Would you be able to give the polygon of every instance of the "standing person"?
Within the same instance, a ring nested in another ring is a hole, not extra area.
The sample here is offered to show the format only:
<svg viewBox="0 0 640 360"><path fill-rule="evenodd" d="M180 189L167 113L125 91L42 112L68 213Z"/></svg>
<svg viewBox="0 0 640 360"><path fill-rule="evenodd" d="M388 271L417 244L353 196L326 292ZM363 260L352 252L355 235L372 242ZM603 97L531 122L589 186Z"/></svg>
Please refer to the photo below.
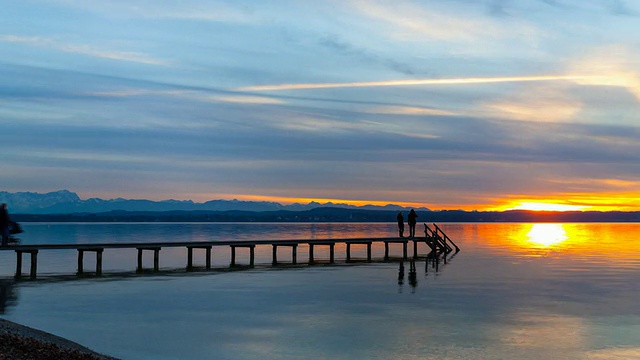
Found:
<svg viewBox="0 0 640 360"><path fill-rule="evenodd" d="M399 232L399 237L403 237L404 229L404 218L402 214L402 212L399 212L397 216L397 220Z"/></svg>
<svg viewBox="0 0 640 360"><path fill-rule="evenodd" d="M416 219L418 216L414 209L411 209L411 210L408 216L408 221L410 233L410 237L415 237L415 229L417 221Z"/></svg>
<svg viewBox="0 0 640 360"><path fill-rule="evenodd" d="M8 245L10 229L9 231L10 220L6 207L6 203L2 203L0 206L0 230L2 238L2 246L6 246Z"/></svg>

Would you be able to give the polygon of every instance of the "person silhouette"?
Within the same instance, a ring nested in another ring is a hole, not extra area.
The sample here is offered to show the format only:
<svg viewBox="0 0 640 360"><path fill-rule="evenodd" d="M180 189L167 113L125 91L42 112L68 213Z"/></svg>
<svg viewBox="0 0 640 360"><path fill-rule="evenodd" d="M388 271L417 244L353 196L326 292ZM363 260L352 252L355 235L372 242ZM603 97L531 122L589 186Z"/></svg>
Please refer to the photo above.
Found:
<svg viewBox="0 0 640 360"><path fill-rule="evenodd" d="M408 221L410 233L410 237L415 237L415 229L417 221L416 219L418 216L414 209L411 209L411 210L408 216Z"/></svg>
<svg viewBox="0 0 640 360"><path fill-rule="evenodd" d="M404 218L402 214L402 212L399 212L397 216L397 220L399 232L399 237L403 237L404 229Z"/></svg>
<svg viewBox="0 0 640 360"><path fill-rule="evenodd" d="M9 216L8 214L5 203L0 204L0 230L2 238L2 246L7 246L9 241L10 229L9 230L10 222Z"/></svg>

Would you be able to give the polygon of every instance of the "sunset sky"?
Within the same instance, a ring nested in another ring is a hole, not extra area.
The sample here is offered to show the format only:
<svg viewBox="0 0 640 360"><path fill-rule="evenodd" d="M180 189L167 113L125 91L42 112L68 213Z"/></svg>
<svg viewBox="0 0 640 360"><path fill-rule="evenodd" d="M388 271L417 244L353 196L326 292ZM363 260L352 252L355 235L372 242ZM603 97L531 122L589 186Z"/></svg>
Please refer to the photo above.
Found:
<svg viewBox="0 0 640 360"><path fill-rule="evenodd" d="M628 0L584 0L294 1L149 1L28 0L3 2L0 17L0 190L46 192L68 188L83 197L213 200L218 199L269 200L283 203L317 201L424 206L431 209L500 210L512 208L570 210L640 210L640 2Z"/></svg>

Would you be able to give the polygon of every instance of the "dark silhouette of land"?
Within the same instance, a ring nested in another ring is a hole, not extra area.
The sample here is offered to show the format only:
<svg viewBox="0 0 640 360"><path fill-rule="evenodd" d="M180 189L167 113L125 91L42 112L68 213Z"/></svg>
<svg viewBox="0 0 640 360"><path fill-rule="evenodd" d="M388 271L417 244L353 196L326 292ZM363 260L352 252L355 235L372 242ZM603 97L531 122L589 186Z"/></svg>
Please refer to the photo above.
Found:
<svg viewBox="0 0 640 360"><path fill-rule="evenodd" d="M224 211L174 211L152 212L118 211L95 213L47 214L12 214L12 219L18 222L395 222L397 215L397 211L334 208L324 207L301 211ZM584 212L574 211L566 212L517 210L500 212L486 211L476 211L447 210L443 211L416 211L420 221L425 223L442 222L640 222L640 212L600 212L594 211Z"/></svg>

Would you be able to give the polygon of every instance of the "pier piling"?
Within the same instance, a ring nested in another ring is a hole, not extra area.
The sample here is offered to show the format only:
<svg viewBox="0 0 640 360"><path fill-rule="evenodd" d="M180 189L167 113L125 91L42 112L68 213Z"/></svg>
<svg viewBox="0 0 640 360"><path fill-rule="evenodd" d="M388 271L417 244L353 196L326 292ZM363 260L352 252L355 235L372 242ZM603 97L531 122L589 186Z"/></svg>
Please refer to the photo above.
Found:
<svg viewBox="0 0 640 360"><path fill-rule="evenodd" d="M236 266L236 248L238 247L245 248L249 248L250 252L250 262L249 266L254 268L255 250L255 244L232 244L231 246L230 244L231 250L231 262L230 266Z"/></svg>
<svg viewBox="0 0 640 360"><path fill-rule="evenodd" d="M277 243L279 244L274 243L273 245L272 243L272 264L274 265L278 264L277 255L277 247L280 246L287 246L292 248L292 262L293 264L297 264L297 248L298 244L296 243Z"/></svg>
<svg viewBox="0 0 640 360"><path fill-rule="evenodd" d="M153 246L155 247L137 247L138 253L138 261L137 272L142 272L143 270L142 260L143 258L143 250L147 250L155 252L154 253L154 264L153 271L158 273L159 269L159 252L161 249L161 247L157 247Z"/></svg>
<svg viewBox="0 0 640 360"><path fill-rule="evenodd" d="M30 278L35 279L37 272L37 258L38 250L15 250L17 256L15 277L19 279L22 275L22 258L23 253L29 253L31 259L30 274Z"/></svg>
<svg viewBox="0 0 640 360"><path fill-rule="evenodd" d="M206 261L205 265L207 270L211 269L211 260L212 246L206 245L187 245L187 271L193 271L193 249L205 249L205 261Z"/></svg>
<svg viewBox="0 0 640 360"><path fill-rule="evenodd" d="M355 241L351 242L347 242L346 245L346 259L347 261L351 261L351 245L362 244L367 245L367 261L371 263L371 252L372 242L370 241Z"/></svg>
<svg viewBox="0 0 640 360"><path fill-rule="evenodd" d="M322 246L322 245L331 247L330 248L330 260L329 258L330 263L334 263L335 261L334 250L335 246L335 242L330 242L326 243L309 243L309 263L314 263L315 260L314 255L314 246Z"/></svg>
<svg viewBox="0 0 640 360"><path fill-rule="evenodd" d="M77 248L78 256L78 263L77 274L84 274L84 268L83 264L84 254L85 251L96 252L96 275L102 275L102 258L103 248L93 248L89 249L81 248Z"/></svg>
<svg viewBox="0 0 640 360"><path fill-rule="evenodd" d="M389 260L389 244L392 243L398 243L403 245L403 259L406 260L408 259L407 246L408 240L405 240L400 239L396 240L386 240L384 241L385 245L385 260Z"/></svg>

